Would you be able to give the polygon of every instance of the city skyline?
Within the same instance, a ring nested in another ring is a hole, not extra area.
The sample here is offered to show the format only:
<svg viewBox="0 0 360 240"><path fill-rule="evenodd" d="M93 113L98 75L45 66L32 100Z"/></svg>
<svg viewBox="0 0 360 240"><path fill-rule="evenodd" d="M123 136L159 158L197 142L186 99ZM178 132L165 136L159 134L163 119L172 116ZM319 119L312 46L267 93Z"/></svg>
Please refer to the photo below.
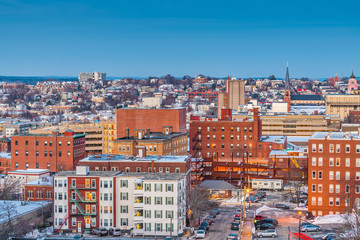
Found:
<svg viewBox="0 0 360 240"><path fill-rule="evenodd" d="M89 72L96 71L107 72L109 76L161 76L169 73L175 76L204 74L212 76L224 76L231 75L247 77L276 75L283 76L285 63L289 61L292 76L317 78L338 75L349 75L352 67L356 71L360 68L360 64L356 54L359 50L360 23L355 14L360 3L348 0L346 4L324 1L303 1L299 3L284 1L231 2L219 4L213 1L181 2L156 1L151 3L146 1L135 2L109 1L105 3L77 0L70 3L59 1L49 3L45 1L15 1L1 0L0 6L3 10L0 14L2 57L0 61L1 68L0 75L13 76L74 76L81 72Z"/></svg>

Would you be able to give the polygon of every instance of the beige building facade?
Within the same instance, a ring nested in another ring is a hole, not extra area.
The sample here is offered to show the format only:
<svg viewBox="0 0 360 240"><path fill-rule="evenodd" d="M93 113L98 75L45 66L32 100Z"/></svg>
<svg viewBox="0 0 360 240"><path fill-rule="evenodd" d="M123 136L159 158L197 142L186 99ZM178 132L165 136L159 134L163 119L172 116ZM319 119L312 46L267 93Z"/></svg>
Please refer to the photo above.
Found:
<svg viewBox="0 0 360 240"><path fill-rule="evenodd" d="M221 109L225 108L229 108L233 110L237 110L240 105L244 105L245 103L245 81L243 80L236 79L236 77L231 77L231 79L226 80L226 92L223 93L219 93L218 98L218 117L221 118Z"/></svg>
<svg viewBox="0 0 360 240"><path fill-rule="evenodd" d="M355 95L336 94L332 95L326 95L326 114L329 115L339 115L341 121L347 121L348 119L349 114L350 110L359 110L360 108L360 95Z"/></svg>

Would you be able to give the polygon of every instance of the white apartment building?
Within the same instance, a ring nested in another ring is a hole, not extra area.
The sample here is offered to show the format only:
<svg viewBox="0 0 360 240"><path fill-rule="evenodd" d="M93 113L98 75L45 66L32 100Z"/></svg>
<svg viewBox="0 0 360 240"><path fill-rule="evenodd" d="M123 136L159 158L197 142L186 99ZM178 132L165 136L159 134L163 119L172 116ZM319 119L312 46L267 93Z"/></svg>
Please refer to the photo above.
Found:
<svg viewBox="0 0 360 240"><path fill-rule="evenodd" d="M57 230L82 232L88 230L98 227L103 227L107 228L114 227L129 231L135 235L148 236L170 236L170 231L172 236L176 236L183 233L186 217L186 192L187 187L186 174L182 173L138 173L107 171L89 171L89 167L85 166L78 166L76 171L64 171L54 175L54 229Z"/></svg>

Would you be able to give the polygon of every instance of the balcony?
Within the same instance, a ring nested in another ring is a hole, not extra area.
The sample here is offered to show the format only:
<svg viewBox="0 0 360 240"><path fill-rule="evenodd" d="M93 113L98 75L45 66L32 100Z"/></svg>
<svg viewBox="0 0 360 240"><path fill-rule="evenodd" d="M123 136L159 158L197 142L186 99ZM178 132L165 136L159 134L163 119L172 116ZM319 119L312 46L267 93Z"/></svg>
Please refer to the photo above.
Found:
<svg viewBox="0 0 360 240"><path fill-rule="evenodd" d="M136 207L143 208L144 206L143 197L137 197L135 198L134 207Z"/></svg>
<svg viewBox="0 0 360 240"><path fill-rule="evenodd" d="M144 193L143 184L141 183L136 183L135 186L134 192L135 196L136 194L140 195L138 194L143 194Z"/></svg>
<svg viewBox="0 0 360 240"><path fill-rule="evenodd" d="M85 184L78 184L74 185L70 185L70 189L91 189L96 190L96 186L93 186Z"/></svg>
<svg viewBox="0 0 360 240"><path fill-rule="evenodd" d="M140 209L135 209L134 221L142 221L144 216L144 211Z"/></svg>

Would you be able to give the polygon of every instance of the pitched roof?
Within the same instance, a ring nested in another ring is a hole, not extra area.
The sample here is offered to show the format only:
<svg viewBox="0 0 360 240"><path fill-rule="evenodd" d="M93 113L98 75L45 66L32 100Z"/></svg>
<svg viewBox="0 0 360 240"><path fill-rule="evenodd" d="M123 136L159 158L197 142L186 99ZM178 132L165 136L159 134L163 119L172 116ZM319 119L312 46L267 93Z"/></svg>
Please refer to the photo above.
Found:
<svg viewBox="0 0 360 240"><path fill-rule="evenodd" d="M228 190L235 189L235 187L234 186L230 184L225 181L221 180L206 180L200 184L199 187L205 189L209 189L224 190Z"/></svg>

